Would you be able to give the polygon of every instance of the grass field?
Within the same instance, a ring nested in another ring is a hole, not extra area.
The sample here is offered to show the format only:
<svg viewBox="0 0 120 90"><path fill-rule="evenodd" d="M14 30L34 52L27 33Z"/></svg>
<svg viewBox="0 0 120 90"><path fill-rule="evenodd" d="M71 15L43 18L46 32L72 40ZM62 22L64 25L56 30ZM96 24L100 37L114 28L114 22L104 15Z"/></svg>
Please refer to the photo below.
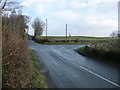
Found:
<svg viewBox="0 0 120 90"><path fill-rule="evenodd" d="M107 40L111 39L115 39L116 38L108 37L93 37L81 36L77 36L67 37L67 38L63 36L48 36L47 39L51 39L60 40L104 40L109 39ZM47 37L45 36L37 36L37 38L44 39Z"/></svg>
<svg viewBox="0 0 120 90"><path fill-rule="evenodd" d="M106 37L95 37L81 36L77 36L67 37L67 38L63 36L46 36L48 37L44 36L37 36L36 39L33 39L37 42L43 44L48 44L52 45L53 44L53 45L66 44L85 44L98 43L108 43L108 41L109 39L110 41L109 42L111 42L112 39L113 40L118 38ZM49 39L53 40L53 42L51 40L50 42L46 41L41 41L41 39ZM62 41L56 41L54 42L54 40L68 40L68 42ZM107 40L107 41L103 41L106 40Z"/></svg>
<svg viewBox="0 0 120 90"><path fill-rule="evenodd" d="M55 45L63 45L70 44L68 45L80 44L89 44L89 42L45 42L41 44Z"/></svg>

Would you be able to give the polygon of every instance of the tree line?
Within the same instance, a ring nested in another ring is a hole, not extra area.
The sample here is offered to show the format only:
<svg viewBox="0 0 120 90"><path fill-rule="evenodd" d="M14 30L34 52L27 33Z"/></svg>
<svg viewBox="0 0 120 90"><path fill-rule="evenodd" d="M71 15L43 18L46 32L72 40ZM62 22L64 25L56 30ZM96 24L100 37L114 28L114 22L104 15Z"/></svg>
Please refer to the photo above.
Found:
<svg viewBox="0 0 120 90"><path fill-rule="evenodd" d="M29 56L27 40L26 41L26 37L27 35L25 33L24 28L29 28L28 25L28 24L30 21L30 17L23 14L22 15L21 7L23 6L18 6L18 3L14 1L11 0L11 1L6 0L2 1L0 0L0 16L2 19L2 23L0 22L2 25L2 87L5 88L27 88L32 87L32 85L35 80L33 77L34 72L33 74L32 62ZM41 27L41 23L37 23L42 21L37 19L35 21L36 23L32 22L36 25L33 25L33 26L37 32L38 33L34 35L37 35L42 31L43 31ZM41 30L39 31L39 32L36 30ZM40 35L43 33L39 34ZM0 87L1 89L1 85Z"/></svg>
<svg viewBox="0 0 120 90"><path fill-rule="evenodd" d="M23 37L25 36L24 32L25 34L24 28L27 28L25 27L29 28L28 24L30 21L30 17L22 14L22 12L20 8L23 6L18 6L17 2L15 1L9 1L8 3L8 0L6 0L3 2L0 1L0 8L2 12L1 11L2 19L2 30L10 29L11 30L17 33L21 36ZM42 35L44 29L44 25L45 25L43 21L41 20L39 19L41 18L36 17L33 22L32 25L32 26L34 30L34 37L39 36L37 35Z"/></svg>

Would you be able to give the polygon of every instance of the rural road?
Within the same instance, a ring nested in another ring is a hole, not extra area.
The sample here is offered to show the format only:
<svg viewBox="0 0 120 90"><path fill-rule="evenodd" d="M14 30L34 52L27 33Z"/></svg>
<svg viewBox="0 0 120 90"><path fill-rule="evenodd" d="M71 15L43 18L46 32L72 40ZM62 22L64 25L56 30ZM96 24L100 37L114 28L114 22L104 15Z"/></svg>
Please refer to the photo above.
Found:
<svg viewBox="0 0 120 90"><path fill-rule="evenodd" d="M45 68L46 68L49 73L49 75L52 81L55 86L55 87L60 88L119 88L120 86L118 83L119 81L118 72L118 68L103 63L98 61L92 60L91 59L78 54L74 50L80 47L85 46L83 45L44 45L36 43L33 41L29 41L29 48L33 49L36 53L39 59L41 64L43 64Z"/></svg>

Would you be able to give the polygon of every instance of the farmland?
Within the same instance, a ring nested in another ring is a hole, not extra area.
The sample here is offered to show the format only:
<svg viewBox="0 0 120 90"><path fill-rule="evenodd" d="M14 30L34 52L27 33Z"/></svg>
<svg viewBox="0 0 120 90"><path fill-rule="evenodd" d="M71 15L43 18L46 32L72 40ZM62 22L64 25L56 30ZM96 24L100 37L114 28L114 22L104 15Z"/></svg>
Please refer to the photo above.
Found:
<svg viewBox="0 0 120 90"><path fill-rule="evenodd" d="M47 36L47 39L51 39L60 40L106 40L107 38L107 40L111 39L115 39L116 38L108 37L95 37L81 36L77 36L67 37L67 38L63 36ZM46 39L46 36L37 36L37 38L44 39Z"/></svg>
<svg viewBox="0 0 120 90"><path fill-rule="evenodd" d="M94 37L80 36L75 36L69 37L65 38L67 37L57 36L46 36L48 37L44 36L37 36L34 40L39 43L46 44L84 44L99 43L107 43L112 41L118 38L106 37Z"/></svg>

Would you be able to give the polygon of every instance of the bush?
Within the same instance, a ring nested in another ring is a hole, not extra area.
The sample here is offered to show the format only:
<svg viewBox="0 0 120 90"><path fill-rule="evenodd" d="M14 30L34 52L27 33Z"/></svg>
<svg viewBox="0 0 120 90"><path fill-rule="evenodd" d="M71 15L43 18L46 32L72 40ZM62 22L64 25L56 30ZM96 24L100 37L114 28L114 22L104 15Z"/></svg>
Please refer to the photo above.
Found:
<svg viewBox="0 0 120 90"><path fill-rule="evenodd" d="M46 83L45 84L44 76L39 74L41 73L39 71L40 69L39 62L37 61L37 57L32 53L33 52L29 53L27 45L26 38L21 37L15 33L9 30L4 30L3 33L3 58L2 56L3 61L2 80L2 87L5 88L46 88L48 87Z"/></svg>
<svg viewBox="0 0 120 90"><path fill-rule="evenodd" d="M82 47L77 50L78 53L82 55L91 57L96 58L99 60L101 60L101 61L116 65L117 66L119 67L120 63L120 51L110 51L112 50L107 51L100 49L91 48L87 46L86 47Z"/></svg>
<svg viewBox="0 0 120 90"><path fill-rule="evenodd" d="M2 58L3 62L3 78L2 76L3 80L3 88L23 88L27 87L27 85L29 82L29 77L28 79L29 71L30 71L29 68L29 63L30 65L27 48L27 44L25 38L21 37L16 33L6 29L2 32L2 36L3 40L2 39L3 52L2 50L3 56Z"/></svg>
<svg viewBox="0 0 120 90"><path fill-rule="evenodd" d="M35 36L33 40L38 43L41 43L50 42L49 39L40 39L36 37Z"/></svg>

